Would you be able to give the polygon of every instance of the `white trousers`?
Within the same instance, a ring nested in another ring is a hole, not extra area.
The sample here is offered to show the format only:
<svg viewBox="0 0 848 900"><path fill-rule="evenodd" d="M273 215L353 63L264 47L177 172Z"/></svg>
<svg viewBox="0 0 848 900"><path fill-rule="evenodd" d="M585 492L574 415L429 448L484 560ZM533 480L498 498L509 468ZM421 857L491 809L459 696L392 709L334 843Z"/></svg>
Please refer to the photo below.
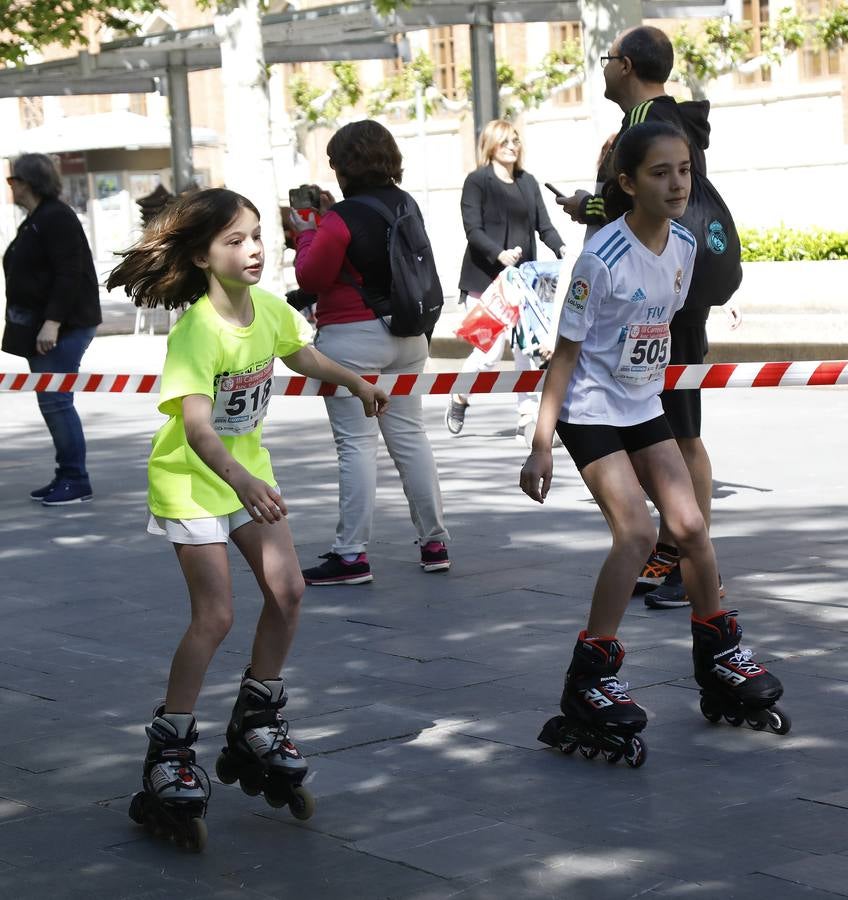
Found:
<svg viewBox="0 0 848 900"><path fill-rule="evenodd" d="M421 543L448 540L449 535L444 525L442 500L432 448L424 429L421 396L392 396L387 410L380 418L367 418L358 398L324 398L336 444L339 466L339 517L333 551L340 554L364 553L370 540L376 496L378 431L382 433L387 449L399 473L415 530ZM422 372L428 355L426 336L402 338L392 335L379 319L362 322L330 325L320 328L315 341L315 347L330 358L358 373L377 373Z"/></svg>

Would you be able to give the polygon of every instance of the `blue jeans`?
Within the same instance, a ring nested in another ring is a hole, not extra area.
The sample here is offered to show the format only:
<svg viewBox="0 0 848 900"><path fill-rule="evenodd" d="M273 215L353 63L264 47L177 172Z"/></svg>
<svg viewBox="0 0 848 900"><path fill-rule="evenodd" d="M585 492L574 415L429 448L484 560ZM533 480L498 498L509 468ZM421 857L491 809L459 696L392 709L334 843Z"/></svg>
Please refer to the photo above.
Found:
<svg viewBox="0 0 848 900"><path fill-rule="evenodd" d="M62 479L77 482L88 482L85 460L86 454L86 445L81 423L74 406L74 393L41 392L36 394L39 407L54 443L56 464L55 475L57 480ZM79 371L80 362L96 331L95 327L68 329L61 334L55 347L43 355L37 355L27 359L32 373L48 372L53 373L75 373Z"/></svg>

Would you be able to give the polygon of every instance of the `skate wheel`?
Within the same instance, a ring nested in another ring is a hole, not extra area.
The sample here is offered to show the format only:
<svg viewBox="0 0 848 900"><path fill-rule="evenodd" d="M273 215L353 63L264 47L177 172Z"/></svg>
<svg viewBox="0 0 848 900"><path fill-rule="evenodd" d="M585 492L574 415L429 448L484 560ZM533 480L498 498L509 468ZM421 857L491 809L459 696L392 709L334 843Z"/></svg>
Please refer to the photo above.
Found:
<svg viewBox="0 0 848 900"><path fill-rule="evenodd" d="M562 716L557 716L548 720L543 727L537 739L540 742L552 747L560 747L560 736L564 719Z"/></svg>
<svg viewBox="0 0 848 900"><path fill-rule="evenodd" d="M725 720L731 725L735 727L740 727L745 720L745 716L741 713L725 712L724 715Z"/></svg>
<svg viewBox="0 0 848 900"><path fill-rule="evenodd" d="M571 755L578 749L579 745L579 741L567 741L560 744L560 749L563 754L567 755Z"/></svg>
<svg viewBox="0 0 848 900"><path fill-rule="evenodd" d="M714 700L706 696L702 696L700 700L700 708L702 713L707 720L714 724L720 722L722 715L720 705Z"/></svg>
<svg viewBox="0 0 848 900"><path fill-rule="evenodd" d="M604 751L604 758L608 764L615 764L621 759L625 752L621 750L617 750L615 751Z"/></svg>
<svg viewBox="0 0 848 900"><path fill-rule="evenodd" d="M748 725L755 731L760 731L764 730L768 726L768 722L762 719L757 719L747 718L746 720Z"/></svg>
<svg viewBox="0 0 848 900"><path fill-rule="evenodd" d="M238 779L241 790L248 796L256 796L260 794L262 790L262 785L261 780L258 780L249 775L241 775Z"/></svg>
<svg viewBox="0 0 848 900"><path fill-rule="evenodd" d="M289 802L289 808L293 817L299 820L307 820L314 814L315 808L315 801L313 796L309 790L301 785L297 785L292 791L292 796Z"/></svg>
<svg viewBox="0 0 848 900"><path fill-rule="evenodd" d="M600 753L600 748L594 746L586 745L580 745L579 749L582 756L587 759L593 759Z"/></svg>
<svg viewBox="0 0 848 900"><path fill-rule="evenodd" d="M781 735L786 734L790 731L792 725L790 717L779 707L775 705L767 710L769 720L768 725L774 732Z"/></svg>
<svg viewBox="0 0 848 900"><path fill-rule="evenodd" d="M189 832L186 836L184 843L185 848L193 852L201 852L207 843L208 831L205 821L201 818L192 818L189 823Z"/></svg>
<svg viewBox="0 0 848 900"><path fill-rule="evenodd" d="M226 753L222 752L218 757L215 764L215 770L218 780L225 785L230 785L234 783L238 780L238 767L230 757Z"/></svg>
<svg viewBox="0 0 848 900"><path fill-rule="evenodd" d="M143 825L145 821L146 800L146 796L144 792L137 792L132 797L128 812L129 816L136 824Z"/></svg>
<svg viewBox="0 0 848 900"><path fill-rule="evenodd" d="M283 784L272 781L269 777L264 789L264 794L266 802L273 808L283 808L290 802L291 796L290 790L287 784Z"/></svg>
<svg viewBox="0 0 848 900"><path fill-rule="evenodd" d="M634 736L627 743L625 750L624 756L626 764L632 768L638 768L642 766L646 760L648 751L646 742L642 738Z"/></svg>

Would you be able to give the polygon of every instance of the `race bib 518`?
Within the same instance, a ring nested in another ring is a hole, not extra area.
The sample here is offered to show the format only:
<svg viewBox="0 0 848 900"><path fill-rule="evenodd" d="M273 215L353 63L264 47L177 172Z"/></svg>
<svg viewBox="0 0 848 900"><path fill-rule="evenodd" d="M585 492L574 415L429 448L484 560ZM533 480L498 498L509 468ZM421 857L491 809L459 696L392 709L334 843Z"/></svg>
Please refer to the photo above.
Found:
<svg viewBox="0 0 848 900"><path fill-rule="evenodd" d="M240 435L253 431L265 416L270 398L273 381L273 359L269 361L261 370L222 376L219 380L212 415L212 425L217 434Z"/></svg>

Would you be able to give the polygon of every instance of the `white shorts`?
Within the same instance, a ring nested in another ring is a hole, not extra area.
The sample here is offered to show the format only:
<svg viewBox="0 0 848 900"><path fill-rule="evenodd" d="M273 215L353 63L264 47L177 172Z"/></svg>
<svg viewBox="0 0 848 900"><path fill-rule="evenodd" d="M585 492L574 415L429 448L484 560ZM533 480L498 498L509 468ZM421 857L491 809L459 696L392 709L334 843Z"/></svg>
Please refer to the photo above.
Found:
<svg viewBox="0 0 848 900"><path fill-rule="evenodd" d="M166 536L172 543L179 544L202 545L214 543L228 544L230 534L243 525L254 520L245 507L241 507L228 515L190 519L174 519L157 516L151 513L148 520L147 529L148 533L159 536ZM279 486L273 487L279 494Z"/></svg>

